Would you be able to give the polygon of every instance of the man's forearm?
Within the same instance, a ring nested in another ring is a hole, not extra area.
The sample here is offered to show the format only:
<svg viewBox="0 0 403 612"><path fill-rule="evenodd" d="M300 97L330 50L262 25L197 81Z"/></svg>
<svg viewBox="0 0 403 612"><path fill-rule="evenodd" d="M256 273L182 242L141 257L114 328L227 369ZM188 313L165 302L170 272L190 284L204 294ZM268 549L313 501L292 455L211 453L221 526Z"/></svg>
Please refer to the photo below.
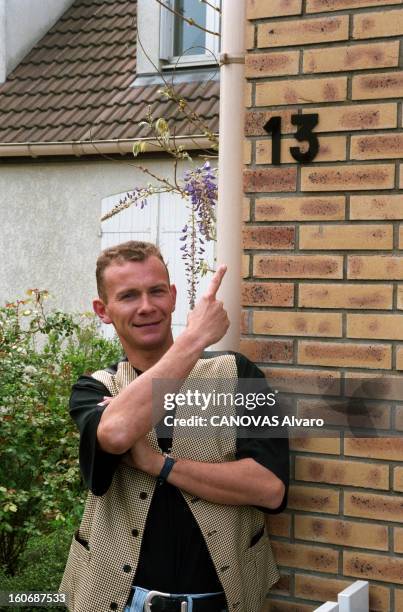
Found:
<svg viewBox="0 0 403 612"><path fill-rule="evenodd" d="M160 414L152 415L152 388L153 380L164 379L172 379L172 385L180 386L180 380L186 378L200 357L203 347L196 339L189 334L183 333L157 363L121 391L118 396L112 399L104 410L97 432L98 440L102 449L113 454L122 454L129 450L137 440L143 437L153 426L153 421L158 422L163 412L163 404L156 401L156 406L160 405ZM169 392L176 392L178 388L172 388Z"/></svg>
<svg viewBox="0 0 403 612"><path fill-rule="evenodd" d="M273 509L278 508L282 502L285 488L281 480L272 472L250 458L246 458L237 461L212 464L185 459L177 459L168 477L167 482L193 495L214 503L236 505L255 505ZM146 471L154 476L158 475L162 467L164 459L161 455L156 455L147 467Z"/></svg>

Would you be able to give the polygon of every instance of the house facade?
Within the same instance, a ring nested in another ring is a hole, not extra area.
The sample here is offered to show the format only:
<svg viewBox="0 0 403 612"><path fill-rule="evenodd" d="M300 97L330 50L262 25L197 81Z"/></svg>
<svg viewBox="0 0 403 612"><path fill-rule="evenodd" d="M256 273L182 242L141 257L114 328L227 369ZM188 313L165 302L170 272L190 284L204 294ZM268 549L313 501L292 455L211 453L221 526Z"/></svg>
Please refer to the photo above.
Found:
<svg viewBox="0 0 403 612"><path fill-rule="evenodd" d="M383 612L403 610L403 416L402 393L403 347L403 207L402 58L403 6L399 0L248 0L246 74L246 164L243 178L248 211L243 234L243 324L241 350L262 366L273 386L286 392L299 416L323 416L330 434L292 440L292 484L287 512L270 520L270 530L283 577L270 593L269 610L279 612L310 612L326 600L337 601L337 593L357 578L370 581L370 609ZM362 430L359 438L339 431L352 422Z"/></svg>
<svg viewBox="0 0 403 612"><path fill-rule="evenodd" d="M208 42L199 36L194 47L189 31L174 20L165 17L157 3L141 0L56 0L60 14L49 15L48 31L43 32L45 15L32 25L32 31L23 30L19 0L8 0L4 6L8 18L8 40L31 35L31 50L22 44L16 66L14 47L4 51L9 72L0 88L0 191L2 271L0 278L1 303L23 297L27 288L36 287L50 291L52 306L78 312L89 310L96 291L94 271L96 259L102 248L130 239L154 240L167 255L173 280L182 294L186 293L185 273L177 239L190 214L179 195L163 194L150 197L144 210L134 207L104 222L100 218L131 190L156 182L138 167L143 166L153 175L173 179L173 160L155 145L153 134L140 124L150 109L154 118L165 117L178 142L191 150L195 160L208 143L201 126L193 123L188 112L179 112L177 103L165 99L160 90L167 85L174 87L176 94L184 98L212 132L218 132L218 107L219 89L217 64L201 45ZM186 322L187 305L186 300L177 307L174 323L176 334ZM146 153L134 159L131 150L138 139L147 143ZM137 28L138 19L147 35L152 24L152 35L142 40ZM25 8L34 15L37 0L29 0ZM205 13L199 16L209 26L212 14ZM191 165L180 163L179 175ZM14 23L20 23L20 30L13 28ZM165 52L160 52L164 40ZM155 5L157 13L149 10ZM190 47L191 57L185 51Z"/></svg>
<svg viewBox="0 0 403 612"><path fill-rule="evenodd" d="M358 578L370 581L370 609L379 612L403 611L403 411L402 396L403 346L403 264L402 67L403 5L400 0L247 0L245 82L245 151L242 253L243 261L241 350L264 370L273 388L280 389L300 417L325 416L325 433L312 437L292 437L291 485L288 511L267 521L282 579L271 591L265 608L271 612L310 612ZM8 75L0 90L0 189L2 272L0 279L0 301L14 299L33 286L50 290L56 304L71 311L88 309L95 290L94 265L101 248L130 237L155 240L171 253L184 220L177 203L161 195L141 211L132 208L103 224L100 219L127 191L150 181L136 166L137 161L157 175L172 176L172 162L152 148L135 161L131 155L133 141L149 136L139 125L150 105L153 115L173 119L178 135L190 146L196 130L187 117L178 115L177 106L161 99L162 74L205 120L217 132L219 88L215 58L203 51L213 41L191 39L154 0L76 0ZM211 30L217 26L213 10L200 16ZM352 425L361 430L354 436L343 428ZM176 282L182 282L184 270L178 269ZM180 260L173 254L170 268Z"/></svg>

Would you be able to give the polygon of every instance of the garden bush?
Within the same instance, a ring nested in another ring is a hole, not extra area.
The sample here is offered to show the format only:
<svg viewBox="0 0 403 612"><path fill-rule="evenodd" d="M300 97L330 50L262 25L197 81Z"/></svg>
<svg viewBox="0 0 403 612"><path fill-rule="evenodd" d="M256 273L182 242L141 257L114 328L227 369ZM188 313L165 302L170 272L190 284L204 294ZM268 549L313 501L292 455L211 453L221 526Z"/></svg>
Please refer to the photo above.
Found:
<svg viewBox="0 0 403 612"><path fill-rule="evenodd" d="M93 371L117 361L121 355L120 343L103 338L98 332L94 317L90 314L74 315L55 310L44 309L47 292L35 289L27 291L29 297L0 307L0 468L0 563L2 580L16 580L21 587L34 589L36 578L39 582L34 590L50 587L41 580L58 574L57 581L61 578L61 570L68 550L64 548L60 565L54 563L51 573L45 553L35 556L36 573L28 569L27 556L35 550L64 546L63 532L68 542L81 516L85 494L80 477L78 461L78 433L68 413L68 402L71 386L82 373ZM57 586L55 577L52 588Z"/></svg>

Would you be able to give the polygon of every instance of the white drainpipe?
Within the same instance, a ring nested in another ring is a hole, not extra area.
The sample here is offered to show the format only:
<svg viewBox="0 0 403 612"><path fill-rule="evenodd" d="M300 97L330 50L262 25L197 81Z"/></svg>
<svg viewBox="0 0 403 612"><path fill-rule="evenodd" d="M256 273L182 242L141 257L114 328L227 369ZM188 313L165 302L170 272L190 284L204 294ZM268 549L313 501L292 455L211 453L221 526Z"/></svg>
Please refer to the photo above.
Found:
<svg viewBox="0 0 403 612"><path fill-rule="evenodd" d="M219 154L218 203L217 220L217 264L226 263L228 268L217 298L222 300L227 311L231 324L226 336L213 347L216 349L225 349L238 350L240 337L241 283L241 256L242 252L241 233L243 190L242 174L243 166L244 116L244 67L245 45L244 37L246 14L246 0L222 0L222 29L221 52L220 87Z"/></svg>
<svg viewBox="0 0 403 612"><path fill-rule="evenodd" d="M6 0L0 0L0 84L4 83L6 79L7 70L6 39L6 9L5 4Z"/></svg>

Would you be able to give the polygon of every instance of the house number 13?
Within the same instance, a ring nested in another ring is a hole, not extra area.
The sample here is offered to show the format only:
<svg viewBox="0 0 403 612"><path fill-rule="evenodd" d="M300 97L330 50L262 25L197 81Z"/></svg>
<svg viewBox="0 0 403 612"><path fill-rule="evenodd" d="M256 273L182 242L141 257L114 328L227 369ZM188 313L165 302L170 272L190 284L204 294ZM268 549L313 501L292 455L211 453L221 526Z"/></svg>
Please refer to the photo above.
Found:
<svg viewBox="0 0 403 612"><path fill-rule="evenodd" d="M308 142L309 146L307 150L303 152L300 147L290 147L290 152L293 158L300 164L310 162L314 160L319 150L319 143L318 136L312 131L318 123L319 118L319 114L305 114L301 115L295 114L291 116L292 125L299 126L294 136L298 142ZM264 129L268 134L272 134L272 165L280 165L281 161L281 116L274 116L264 125Z"/></svg>

